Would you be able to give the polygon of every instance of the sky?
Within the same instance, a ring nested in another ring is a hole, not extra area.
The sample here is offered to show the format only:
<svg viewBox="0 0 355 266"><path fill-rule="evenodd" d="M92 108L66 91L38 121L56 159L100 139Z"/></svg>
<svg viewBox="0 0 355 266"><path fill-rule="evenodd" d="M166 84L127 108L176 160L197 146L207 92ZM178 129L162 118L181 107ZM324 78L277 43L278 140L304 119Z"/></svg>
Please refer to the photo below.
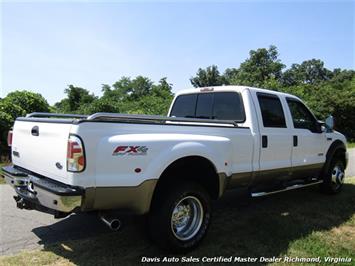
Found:
<svg viewBox="0 0 355 266"><path fill-rule="evenodd" d="M172 85L174 92L191 86L189 79L201 68L216 64L222 73L226 68L237 67L247 58L250 50L277 45L279 57L286 66L314 58L323 60L327 68L355 69L355 20L355 1L252 1L167 1L151 2L147 1L65 2L34 1L28 2L0 1L0 52L0 98L4 97L11 91L23 89L41 93L51 105L65 97L64 89L70 84L88 89L97 95L101 95L101 84L112 84L123 76L129 76L133 78L138 75L146 76L156 82L165 76Z"/></svg>

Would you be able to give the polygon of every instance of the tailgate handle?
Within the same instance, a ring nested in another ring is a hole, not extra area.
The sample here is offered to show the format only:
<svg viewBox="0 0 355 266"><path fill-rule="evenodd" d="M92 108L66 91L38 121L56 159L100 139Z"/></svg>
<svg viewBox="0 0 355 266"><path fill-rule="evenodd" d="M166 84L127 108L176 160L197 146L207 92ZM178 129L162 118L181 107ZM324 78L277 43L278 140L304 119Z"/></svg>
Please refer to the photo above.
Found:
<svg viewBox="0 0 355 266"><path fill-rule="evenodd" d="M39 136L39 127L38 126L34 126L31 130L31 134L34 136Z"/></svg>

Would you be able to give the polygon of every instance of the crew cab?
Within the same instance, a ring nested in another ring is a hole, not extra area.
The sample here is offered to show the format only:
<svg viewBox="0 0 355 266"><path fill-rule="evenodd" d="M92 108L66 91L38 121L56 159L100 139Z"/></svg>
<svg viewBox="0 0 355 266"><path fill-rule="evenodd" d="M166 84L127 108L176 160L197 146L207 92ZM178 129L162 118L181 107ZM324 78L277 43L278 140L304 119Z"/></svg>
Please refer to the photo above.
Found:
<svg viewBox="0 0 355 266"><path fill-rule="evenodd" d="M163 247L176 252L184 252L197 246L205 236L211 220L211 201L220 198L228 188L245 188L253 198L318 184L323 192L334 194L341 190L344 179L344 171L347 164L346 139L342 134L333 130L333 120L330 116L325 123L318 121L299 97L279 92L243 86L221 86L185 90L178 93L171 105L168 116L131 115L107 113L97 113L89 116L64 114L34 113L16 119L13 129L12 144L12 165L3 167L3 173L7 183L14 187L16 194L15 199L19 208L38 210L53 214L59 218L72 213L98 211L104 222L114 229L119 229L119 220L112 216L112 211L122 211L140 215L147 214L151 238Z"/></svg>

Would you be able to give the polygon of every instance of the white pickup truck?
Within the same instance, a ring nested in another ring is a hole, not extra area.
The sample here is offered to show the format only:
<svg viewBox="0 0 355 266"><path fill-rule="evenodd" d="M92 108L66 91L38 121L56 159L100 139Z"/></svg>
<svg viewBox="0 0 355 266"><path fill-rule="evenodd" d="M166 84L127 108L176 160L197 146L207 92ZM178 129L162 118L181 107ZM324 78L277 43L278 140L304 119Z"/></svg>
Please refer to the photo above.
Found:
<svg viewBox="0 0 355 266"><path fill-rule="evenodd" d="M229 188L248 188L252 197L257 197L307 186L319 184L323 192L336 193L340 191L344 178L344 170L347 163L346 140L343 135L333 130L333 122L331 116L325 123L319 122L301 100L293 95L261 89L241 86L224 86L185 90L177 94L166 117L160 116L128 115L105 113L97 113L89 116L40 113L34 113L17 119L13 127L12 146L12 166L3 167L3 173L7 183L13 186L17 195L15 199L19 208L40 210L59 217L78 212L98 211L105 222L113 229L118 229L120 221L108 214L118 210L138 214L147 214L151 238L164 247L176 252L184 252L198 245L207 232L211 219L211 201L220 198Z"/></svg>

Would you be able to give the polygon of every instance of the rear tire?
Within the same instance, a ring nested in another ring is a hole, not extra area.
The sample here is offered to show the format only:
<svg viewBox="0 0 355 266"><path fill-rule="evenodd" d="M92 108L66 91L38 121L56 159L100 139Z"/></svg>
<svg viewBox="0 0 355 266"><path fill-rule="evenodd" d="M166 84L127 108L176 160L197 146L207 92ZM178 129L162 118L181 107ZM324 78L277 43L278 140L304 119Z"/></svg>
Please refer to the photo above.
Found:
<svg viewBox="0 0 355 266"><path fill-rule="evenodd" d="M186 182L181 184L170 184L168 189L164 188L160 195L154 200L151 212L149 216L148 224L151 237L153 241L163 248L175 253L180 253L189 251L198 246L207 233L211 218L211 207L209 194L203 188L197 184L192 182Z"/></svg>
<svg viewBox="0 0 355 266"><path fill-rule="evenodd" d="M329 168L324 171L323 182L321 185L321 190L323 193L330 194L335 194L340 192L343 186L345 175L345 170L344 163L340 156L334 156L331 161L329 165Z"/></svg>

